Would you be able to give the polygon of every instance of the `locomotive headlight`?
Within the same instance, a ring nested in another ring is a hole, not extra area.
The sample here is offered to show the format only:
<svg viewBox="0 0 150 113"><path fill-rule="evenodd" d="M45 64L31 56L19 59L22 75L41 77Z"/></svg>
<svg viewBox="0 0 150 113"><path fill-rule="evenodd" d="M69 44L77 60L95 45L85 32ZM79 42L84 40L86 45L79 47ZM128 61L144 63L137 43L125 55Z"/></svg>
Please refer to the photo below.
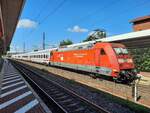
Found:
<svg viewBox="0 0 150 113"><path fill-rule="evenodd" d="M128 64L129 63L133 63L133 60L131 59L127 59Z"/></svg>
<svg viewBox="0 0 150 113"><path fill-rule="evenodd" d="M124 59L118 59L119 64L120 63L124 63Z"/></svg>
<svg viewBox="0 0 150 113"><path fill-rule="evenodd" d="M115 72L117 72L117 70L115 69L112 70Z"/></svg>

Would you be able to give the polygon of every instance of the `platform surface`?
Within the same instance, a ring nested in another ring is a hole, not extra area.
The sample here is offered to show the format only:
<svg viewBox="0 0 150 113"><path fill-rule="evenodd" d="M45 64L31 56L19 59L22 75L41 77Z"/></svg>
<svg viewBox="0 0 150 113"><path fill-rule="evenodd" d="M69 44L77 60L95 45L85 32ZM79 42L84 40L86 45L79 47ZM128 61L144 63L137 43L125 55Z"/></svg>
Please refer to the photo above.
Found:
<svg viewBox="0 0 150 113"><path fill-rule="evenodd" d="M46 106L39 98L37 95L30 86L24 79L21 75L12 65L9 61L5 59L3 65L0 75L0 85L1 89L0 94L0 109L1 113L26 113L24 112L33 113L41 113L50 112Z"/></svg>
<svg viewBox="0 0 150 113"><path fill-rule="evenodd" d="M150 85L150 72L140 72L141 77L140 84L145 85Z"/></svg>

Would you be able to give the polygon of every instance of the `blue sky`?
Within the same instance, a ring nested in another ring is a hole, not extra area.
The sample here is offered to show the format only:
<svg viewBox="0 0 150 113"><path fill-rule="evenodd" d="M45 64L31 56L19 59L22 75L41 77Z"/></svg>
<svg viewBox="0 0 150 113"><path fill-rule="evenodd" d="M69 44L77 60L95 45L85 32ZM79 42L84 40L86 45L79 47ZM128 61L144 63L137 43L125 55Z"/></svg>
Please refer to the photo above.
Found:
<svg viewBox="0 0 150 113"><path fill-rule="evenodd" d="M132 31L132 25L129 21L137 17L148 15L150 15L150 0L26 0L26 2L20 18L20 21L17 28L12 41L11 46L12 51L23 51L23 44L25 44L26 51L30 51L36 48L41 48L42 44L42 33L45 32L46 36L46 45L58 45L61 40L66 39L71 39L75 43L80 42L85 39L92 30L99 28L105 29L110 37L112 35L120 34Z"/></svg>

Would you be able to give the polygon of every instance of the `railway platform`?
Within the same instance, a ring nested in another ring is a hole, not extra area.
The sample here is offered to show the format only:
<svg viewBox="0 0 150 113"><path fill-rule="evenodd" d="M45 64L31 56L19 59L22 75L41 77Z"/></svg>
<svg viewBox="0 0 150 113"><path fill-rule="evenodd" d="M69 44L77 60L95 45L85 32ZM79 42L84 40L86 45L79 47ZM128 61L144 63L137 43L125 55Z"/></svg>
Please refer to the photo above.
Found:
<svg viewBox="0 0 150 113"><path fill-rule="evenodd" d="M34 91L21 75L11 64L8 60L5 59L1 70L0 77L0 91L1 89L0 98L0 109L1 113L26 113L24 112L33 113L51 113L51 112L48 108Z"/></svg>
<svg viewBox="0 0 150 113"><path fill-rule="evenodd" d="M145 85L150 85L150 72L140 72L140 75L143 75L141 77L140 84Z"/></svg>

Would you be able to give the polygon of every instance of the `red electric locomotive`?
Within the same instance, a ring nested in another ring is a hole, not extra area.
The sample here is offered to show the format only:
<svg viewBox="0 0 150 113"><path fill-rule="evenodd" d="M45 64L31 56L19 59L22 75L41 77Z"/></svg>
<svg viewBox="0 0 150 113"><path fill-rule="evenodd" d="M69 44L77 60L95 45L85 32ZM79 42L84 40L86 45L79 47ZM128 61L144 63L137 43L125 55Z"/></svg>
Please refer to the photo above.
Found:
<svg viewBox="0 0 150 113"><path fill-rule="evenodd" d="M104 75L112 77L116 80L128 82L130 82L134 80L137 74L135 68L132 58L126 48L123 44L113 43L106 43L98 42L96 43L86 44L74 46L69 46L65 48L61 48L51 52L50 63L52 65L64 67L73 69L78 70L80 70L92 73L96 76Z"/></svg>

